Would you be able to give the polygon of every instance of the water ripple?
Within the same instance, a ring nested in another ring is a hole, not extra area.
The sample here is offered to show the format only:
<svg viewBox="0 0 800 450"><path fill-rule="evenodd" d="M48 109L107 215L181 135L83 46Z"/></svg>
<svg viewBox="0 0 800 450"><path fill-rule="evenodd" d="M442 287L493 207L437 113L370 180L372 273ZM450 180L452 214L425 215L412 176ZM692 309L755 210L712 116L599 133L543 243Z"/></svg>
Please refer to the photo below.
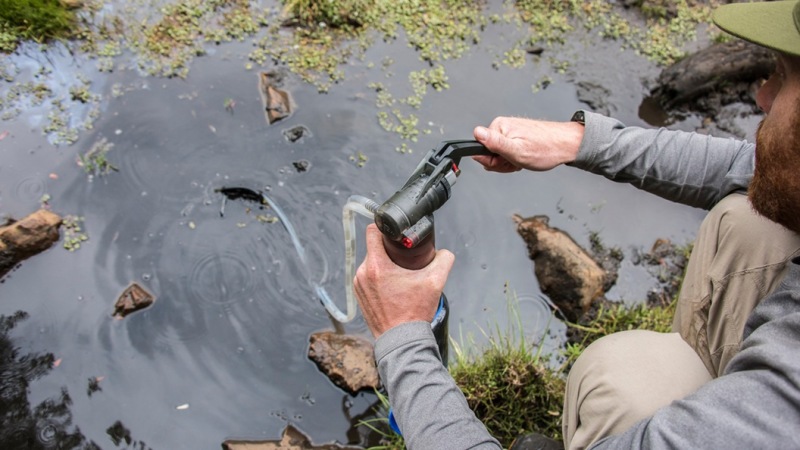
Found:
<svg viewBox="0 0 800 450"><path fill-rule="evenodd" d="M516 295L519 318L526 336L533 341L540 340L543 330L545 330L552 319L552 310L549 301L545 295L541 293L524 293Z"/></svg>
<svg viewBox="0 0 800 450"><path fill-rule="evenodd" d="M253 292L253 279L256 273L256 267L246 262L244 257L240 253L226 252L222 254L210 253L198 258L193 264L189 280L190 288L194 296L203 301L213 304L226 304L247 299Z"/></svg>
<svg viewBox="0 0 800 450"><path fill-rule="evenodd" d="M158 149L158 146L144 143L140 144L134 144L132 148L121 149L115 153L120 169L119 175L136 192L143 196L156 193L151 191L158 185L158 197L171 200L181 199L192 188L187 181L187 171L193 170L193 166L187 166L186 162L192 160L190 151L175 149Z"/></svg>
<svg viewBox="0 0 800 450"><path fill-rule="evenodd" d="M47 419L39 419L36 424L36 440L43 448L56 448L60 446L59 437L59 425Z"/></svg>
<svg viewBox="0 0 800 450"><path fill-rule="evenodd" d="M28 201L39 202L44 194L46 194L47 190L46 182L41 177L35 176L29 176L19 181L14 187L14 193L17 198L21 200Z"/></svg>

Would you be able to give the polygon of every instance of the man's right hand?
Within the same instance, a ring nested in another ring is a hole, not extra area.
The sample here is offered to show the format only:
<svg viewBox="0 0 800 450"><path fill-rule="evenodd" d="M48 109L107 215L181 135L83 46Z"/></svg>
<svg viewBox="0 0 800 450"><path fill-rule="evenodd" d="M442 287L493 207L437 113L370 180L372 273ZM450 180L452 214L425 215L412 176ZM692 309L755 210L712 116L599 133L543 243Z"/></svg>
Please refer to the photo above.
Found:
<svg viewBox="0 0 800 450"><path fill-rule="evenodd" d="M495 155L483 155L473 156L474 160L483 165L486 170L505 173L526 169L536 171L544 171L575 160L583 137L584 126L576 122L550 122L514 117L496 117L488 128L479 126L474 129L474 137Z"/></svg>

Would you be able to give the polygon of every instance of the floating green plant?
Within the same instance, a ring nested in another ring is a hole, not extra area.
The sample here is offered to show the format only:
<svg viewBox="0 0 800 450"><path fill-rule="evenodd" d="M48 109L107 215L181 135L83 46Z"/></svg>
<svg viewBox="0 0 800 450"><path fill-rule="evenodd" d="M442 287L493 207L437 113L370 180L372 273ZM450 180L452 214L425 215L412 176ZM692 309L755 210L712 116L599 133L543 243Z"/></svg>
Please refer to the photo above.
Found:
<svg viewBox="0 0 800 450"><path fill-rule="evenodd" d="M118 168L113 165L107 158L107 154L113 147L113 143L108 142L106 138L102 138L94 143L91 149L84 154L78 156L78 165L82 167L87 174L94 175L104 175L114 171L118 171Z"/></svg>
<svg viewBox="0 0 800 450"><path fill-rule="evenodd" d="M62 225L64 229L64 238L63 247L70 252L78 250L81 246L82 243L88 240L88 235L83 232L82 225L85 219L81 217L73 215L66 215L63 219Z"/></svg>

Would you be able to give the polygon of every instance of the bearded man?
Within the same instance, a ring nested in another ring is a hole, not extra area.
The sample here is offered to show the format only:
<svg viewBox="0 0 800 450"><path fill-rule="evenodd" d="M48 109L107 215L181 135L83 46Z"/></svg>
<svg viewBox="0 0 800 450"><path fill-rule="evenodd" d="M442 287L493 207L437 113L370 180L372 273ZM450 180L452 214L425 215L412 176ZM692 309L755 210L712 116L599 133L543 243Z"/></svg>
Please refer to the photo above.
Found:
<svg viewBox="0 0 800 450"><path fill-rule="evenodd" d="M756 144L683 132L626 127L616 120L580 110L570 122L556 123L504 117L496 118L488 128L477 127L473 135L495 155L473 157L489 171L548 170L563 163L632 185L671 200L710 210L699 231L679 298L672 334L637 330L612 334L589 345L569 373L563 419L564 443L567 448L800 448L800 241L800 1L788 1L726 4L715 11L714 22L729 33L776 51L776 71L758 91L756 102L766 115L758 129ZM370 225L367 235L367 255L353 282L367 324L376 337L375 357L401 432L412 449L498 448L498 444L469 410L463 396L443 366L429 325L454 258L450 252L440 249L430 266L414 272L395 266L386 256L378 229Z"/></svg>

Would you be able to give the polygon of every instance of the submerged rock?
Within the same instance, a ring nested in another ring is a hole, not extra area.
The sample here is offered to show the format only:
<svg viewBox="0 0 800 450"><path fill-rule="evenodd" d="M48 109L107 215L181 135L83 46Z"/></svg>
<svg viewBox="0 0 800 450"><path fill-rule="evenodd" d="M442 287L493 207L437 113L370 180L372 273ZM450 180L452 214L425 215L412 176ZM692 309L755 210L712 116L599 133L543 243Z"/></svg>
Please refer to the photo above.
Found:
<svg viewBox="0 0 800 450"><path fill-rule="evenodd" d="M251 441L245 440L225 440L222 445L223 450L363 450L363 447L348 446L344 446L334 443L314 445L308 437L300 430L290 423L284 429L280 440Z"/></svg>
<svg viewBox="0 0 800 450"><path fill-rule="evenodd" d="M261 72L259 75L259 91L261 95L267 123L270 124L290 116L293 110L291 97L289 93L277 87L280 77L270 72Z"/></svg>
<svg viewBox="0 0 800 450"><path fill-rule="evenodd" d="M308 171L311 165L311 163L307 160L300 160L293 162L293 165L297 171L298 172L304 172Z"/></svg>
<svg viewBox="0 0 800 450"><path fill-rule="evenodd" d="M561 230L548 226L549 218L545 216L537 216L526 218L515 215L514 220L517 225L517 230L527 245L530 257L534 262L535 274L542 290L560 310L566 320L576 323L582 315L588 311L594 301L603 296L606 283L606 273L590 255L567 234Z"/></svg>
<svg viewBox="0 0 800 450"><path fill-rule="evenodd" d="M13 221L0 228L0 278L22 261L51 247L60 238L59 229L63 219L53 212L41 209L18 221Z"/></svg>
<svg viewBox="0 0 800 450"><path fill-rule="evenodd" d="M328 376L333 383L352 394L356 393L362 389L377 389L380 384L379 377L374 359L374 351L372 343L363 338L335 333L330 331L326 331L311 334L308 357L316 363L320 370Z"/></svg>
<svg viewBox="0 0 800 450"><path fill-rule="evenodd" d="M289 142L294 143L302 140L303 138L312 136L310 130L306 127L302 125L298 125L288 129L283 130L282 133L283 135Z"/></svg>
<svg viewBox="0 0 800 450"><path fill-rule="evenodd" d="M222 187L214 190L219 193L220 193L230 200L236 200L240 199L261 204L267 204L261 192L245 187Z"/></svg>
<svg viewBox="0 0 800 450"><path fill-rule="evenodd" d="M149 306L155 301L153 295L134 282L126 288L115 303L113 317L118 318L124 318L129 314Z"/></svg>

